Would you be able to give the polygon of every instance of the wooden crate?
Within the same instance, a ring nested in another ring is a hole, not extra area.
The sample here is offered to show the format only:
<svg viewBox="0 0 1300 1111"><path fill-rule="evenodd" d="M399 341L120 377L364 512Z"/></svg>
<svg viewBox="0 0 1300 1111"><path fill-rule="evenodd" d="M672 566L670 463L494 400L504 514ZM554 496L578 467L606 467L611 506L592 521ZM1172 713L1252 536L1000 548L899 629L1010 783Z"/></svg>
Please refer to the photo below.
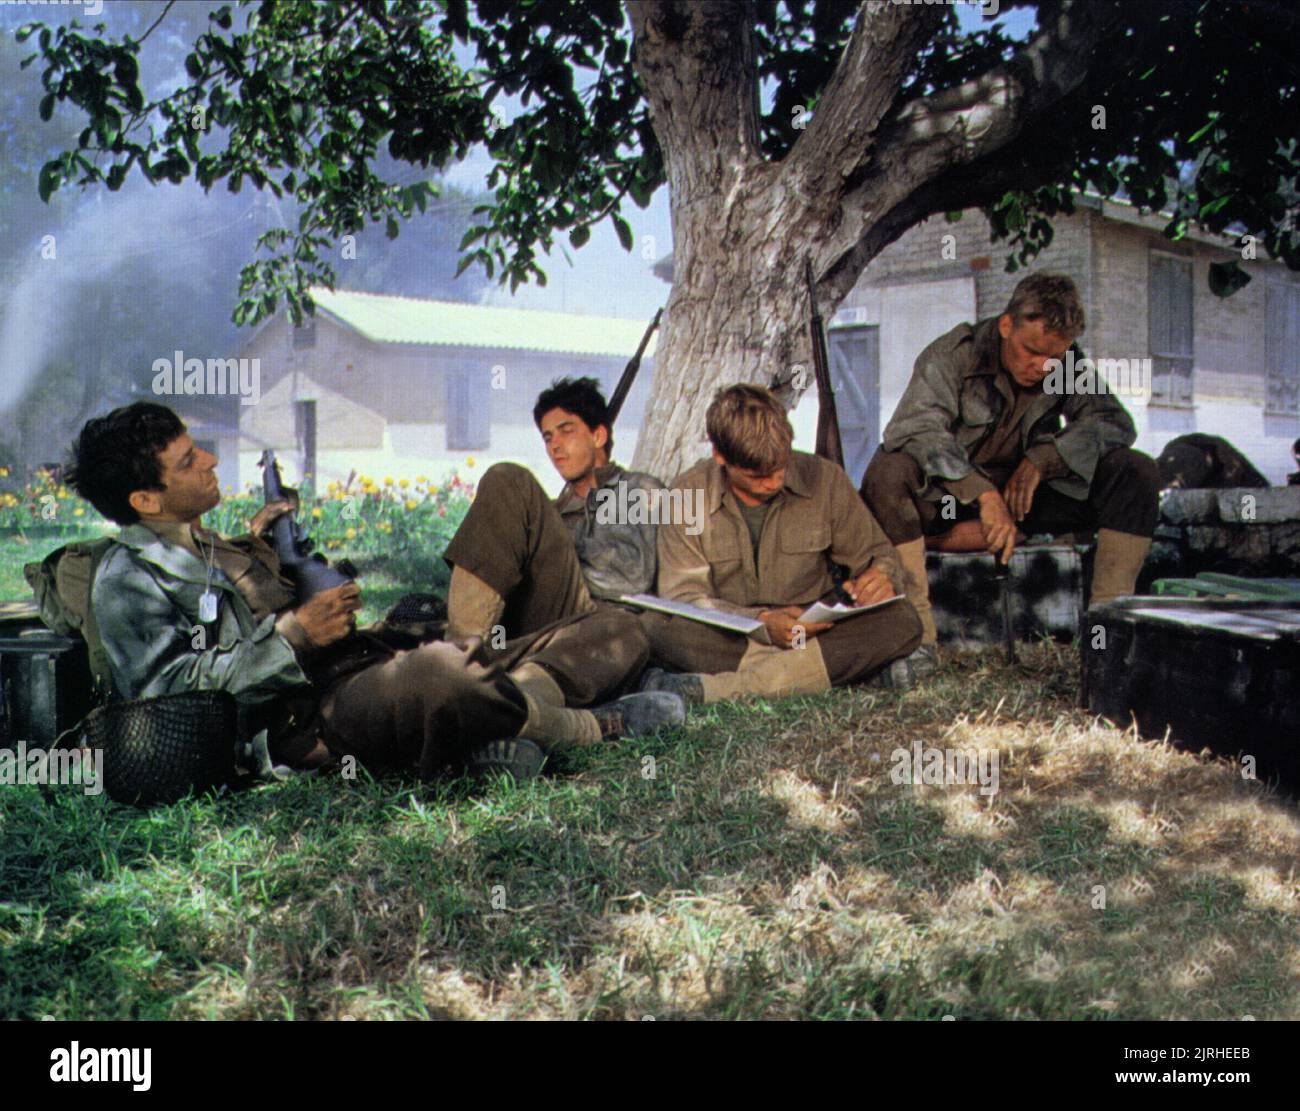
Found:
<svg viewBox="0 0 1300 1111"><path fill-rule="evenodd" d="M1300 784L1300 606L1162 596L1126 598L1089 610L1081 625L1082 705L1126 728L1135 721L1142 736L1159 739L1167 735L1187 748L1232 756L1255 755L1259 777L1277 776L1290 785Z"/></svg>
<svg viewBox="0 0 1300 1111"><path fill-rule="evenodd" d="M1012 627L1017 640L1028 640L1046 636L1069 641L1077 633L1082 608L1087 552L1072 545L1043 545L1016 548L1009 566ZM940 640L955 647L978 647L1003 643L1000 585L995 574L994 557L987 553L956 553L932 551L926 554L931 603Z"/></svg>

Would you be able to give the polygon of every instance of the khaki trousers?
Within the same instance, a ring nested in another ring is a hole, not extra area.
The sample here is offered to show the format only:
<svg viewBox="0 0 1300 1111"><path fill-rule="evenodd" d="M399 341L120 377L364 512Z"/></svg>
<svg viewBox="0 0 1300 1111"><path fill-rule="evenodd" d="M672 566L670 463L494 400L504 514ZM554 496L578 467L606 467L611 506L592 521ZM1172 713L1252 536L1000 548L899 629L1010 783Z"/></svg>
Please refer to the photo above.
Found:
<svg viewBox="0 0 1300 1111"><path fill-rule="evenodd" d="M651 662L671 670L705 674L705 701L749 695L774 695L810 693L867 679L894 660L907 655L919 645L922 633L920 621L911 603L904 598L889 605L837 623L832 629L807 639L803 648L783 649L755 642L750 638L679 617L647 612L640 619L650 641Z"/></svg>

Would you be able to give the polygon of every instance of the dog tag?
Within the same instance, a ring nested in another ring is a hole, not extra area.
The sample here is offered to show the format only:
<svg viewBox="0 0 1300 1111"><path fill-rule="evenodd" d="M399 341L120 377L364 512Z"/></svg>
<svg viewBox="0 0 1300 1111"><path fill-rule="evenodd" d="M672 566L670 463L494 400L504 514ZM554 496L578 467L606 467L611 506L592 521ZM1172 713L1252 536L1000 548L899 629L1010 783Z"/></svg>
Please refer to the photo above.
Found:
<svg viewBox="0 0 1300 1111"><path fill-rule="evenodd" d="M217 620L218 606L218 598L216 592L205 590L200 599L199 614L201 622L209 623Z"/></svg>

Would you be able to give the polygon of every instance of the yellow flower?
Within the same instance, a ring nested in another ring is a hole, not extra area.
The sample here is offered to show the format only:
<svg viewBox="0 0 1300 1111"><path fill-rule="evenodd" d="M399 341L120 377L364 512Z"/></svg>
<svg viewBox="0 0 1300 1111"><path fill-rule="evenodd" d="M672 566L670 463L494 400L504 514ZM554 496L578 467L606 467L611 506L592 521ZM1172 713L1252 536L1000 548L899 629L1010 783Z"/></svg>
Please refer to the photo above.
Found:
<svg viewBox="0 0 1300 1111"><path fill-rule="evenodd" d="M327 492L332 492L339 489L338 482L332 481L327 484Z"/></svg>
<svg viewBox="0 0 1300 1111"><path fill-rule="evenodd" d="M74 511L74 516L82 516L84 513L84 509L81 507L77 507Z"/></svg>
<svg viewBox="0 0 1300 1111"><path fill-rule="evenodd" d="M417 484L426 484L427 480L426 476L422 475L418 475L416 479ZM4 472L7 473L7 470Z"/></svg>
<svg viewBox="0 0 1300 1111"><path fill-rule="evenodd" d="M384 487L391 487L394 481L391 476L386 476L383 481Z"/></svg>
<svg viewBox="0 0 1300 1111"><path fill-rule="evenodd" d="M409 482L406 478L402 478L398 484L401 489L405 489L409 487Z"/></svg>
<svg viewBox="0 0 1300 1111"><path fill-rule="evenodd" d="M412 499L408 499L404 502L404 506L407 511L411 511L417 508L418 503Z"/></svg>
<svg viewBox="0 0 1300 1111"><path fill-rule="evenodd" d="M438 487L434 486L430 486L428 490L429 495L436 495L438 491Z"/></svg>
<svg viewBox="0 0 1300 1111"><path fill-rule="evenodd" d="M345 535L347 539L351 540L355 538L357 533L355 528L349 527L346 531Z"/></svg>
<svg viewBox="0 0 1300 1111"><path fill-rule="evenodd" d="M468 467L472 468L476 465L474 457L472 456L467 458L466 463Z"/></svg>
<svg viewBox="0 0 1300 1111"><path fill-rule="evenodd" d="M315 519L319 519L322 517L323 513L322 509L319 507L314 507L312 510L312 517Z"/></svg>
<svg viewBox="0 0 1300 1111"><path fill-rule="evenodd" d="M327 541L326 545L327 549L336 549L340 546L340 542L336 539L332 539Z"/></svg>
<svg viewBox="0 0 1300 1111"><path fill-rule="evenodd" d="M0 477L8 477L10 474L10 469L7 467L0 467Z"/></svg>

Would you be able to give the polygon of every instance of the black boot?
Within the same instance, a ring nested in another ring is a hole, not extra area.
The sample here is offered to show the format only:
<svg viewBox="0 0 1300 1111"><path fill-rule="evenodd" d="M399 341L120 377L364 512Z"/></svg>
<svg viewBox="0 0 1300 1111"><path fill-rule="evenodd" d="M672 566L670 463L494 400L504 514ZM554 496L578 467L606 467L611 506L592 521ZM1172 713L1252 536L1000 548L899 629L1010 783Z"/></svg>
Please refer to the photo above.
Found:
<svg viewBox="0 0 1300 1111"><path fill-rule="evenodd" d="M632 694L591 710L600 727L603 740L623 736L636 736L651 733L661 728L679 726L686 721L686 704L680 695L663 691Z"/></svg>
<svg viewBox="0 0 1300 1111"><path fill-rule="evenodd" d="M688 706L702 704L704 700L704 689L701 677L697 674L669 672L661 668L653 667L645 670L638 689L643 692L663 691L680 695Z"/></svg>

